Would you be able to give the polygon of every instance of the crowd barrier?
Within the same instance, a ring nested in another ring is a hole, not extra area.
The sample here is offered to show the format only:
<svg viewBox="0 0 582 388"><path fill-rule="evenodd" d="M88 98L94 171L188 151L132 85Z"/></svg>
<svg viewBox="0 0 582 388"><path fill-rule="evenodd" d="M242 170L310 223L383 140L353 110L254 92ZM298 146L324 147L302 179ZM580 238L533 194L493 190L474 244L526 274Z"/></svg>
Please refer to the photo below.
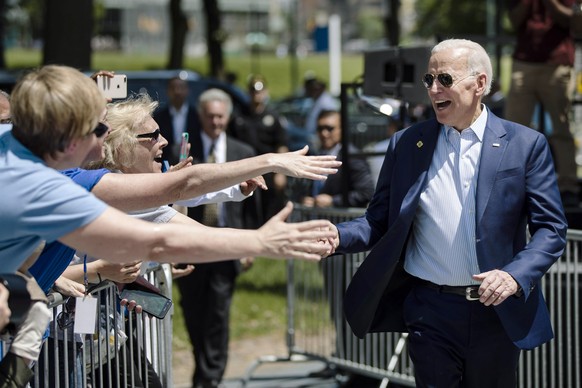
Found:
<svg viewBox="0 0 582 388"><path fill-rule="evenodd" d="M345 371L377 378L380 382L380 387L386 387L389 382L414 387L414 370L408 355L406 333L380 333L368 334L363 340L354 336L343 316L342 298L351 278L365 257L366 253L333 256L318 263L296 260L288 260L288 314L287 341L290 360L318 359ZM543 278L542 285L552 319L555 336L554 340L534 350L522 352L518 372L518 387L531 388L581 388L582 360L581 350L582 334L580 315L582 272L582 231L569 230L566 252ZM292 216L294 221L313 219L328 219L335 223L351 219L363 214L364 209L314 209L297 206ZM247 379L260 363L273 360L265 357L249 369Z"/></svg>
<svg viewBox="0 0 582 388"><path fill-rule="evenodd" d="M97 321L95 334L74 334L74 302L67 303L68 299L57 293L49 293L49 307L53 309L53 315L39 359L33 368L34 376L30 384L31 388L104 387L154 387L160 384L164 387L172 387L172 310L162 320L133 312L119 305L119 293L116 284L105 280L95 287L91 293L97 300ZM166 296L171 298L171 274L167 265L150 265L144 276ZM1 344L4 352L8 350L10 344Z"/></svg>

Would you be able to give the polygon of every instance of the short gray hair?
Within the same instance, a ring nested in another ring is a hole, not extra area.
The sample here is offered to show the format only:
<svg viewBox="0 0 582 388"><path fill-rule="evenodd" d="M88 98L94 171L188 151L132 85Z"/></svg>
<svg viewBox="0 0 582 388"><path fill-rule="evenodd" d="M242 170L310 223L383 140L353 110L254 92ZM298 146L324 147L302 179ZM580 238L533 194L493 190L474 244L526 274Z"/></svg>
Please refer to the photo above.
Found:
<svg viewBox="0 0 582 388"><path fill-rule="evenodd" d="M226 106L229 117L232 113L233 109L232 101L230 97L227 93L220 89L216 88L205 90L199 97L197 109L199 114L202 114L202 106L209 102L218 101L223 102Z"/></svg>
<svg viewBox="0 0 582 388"><path fill-rule="evenodd" d="M493 77L493 73L491 60L485 49L479 44L470 40L464 39L447 39L435 45L431 51L431 55L446 50L462 50L465 54L469 71L473 73L479 73L484 72L487 77L487 82L485 87L484 96L489 94Z"/></svg>

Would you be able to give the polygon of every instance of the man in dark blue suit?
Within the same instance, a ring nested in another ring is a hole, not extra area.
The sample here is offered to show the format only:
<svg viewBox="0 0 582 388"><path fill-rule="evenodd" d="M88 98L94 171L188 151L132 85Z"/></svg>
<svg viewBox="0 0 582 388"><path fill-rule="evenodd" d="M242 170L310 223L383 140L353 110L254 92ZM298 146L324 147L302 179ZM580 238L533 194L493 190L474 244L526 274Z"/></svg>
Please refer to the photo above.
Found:
<svg viewBox="0 0 582 388"><path fill-rule="evenodd" d="M544 136L527 127L497 118L481 101L490 89L493 74L490 58L481 46L468 40L445 40L433 48L423 80L437 118L416 124L395 134L391 139L374 195L364 216L336 226L340 237L333 242L337 252L358 252L373 249L355 274L344 299L345 317L359 338L370 332L397 331L408 332L410 357L414 363L417 387L514 387L520 349L531 349L553 339L551 322L539 284L542 277L563 252L567 228L550 150Z"/></svg>
<svg viewBox="0 0 582 388"><path fill-rule="evenodd" d="M235 287L236 277L252 263L253 257L242 258L214 263L197 264L194 273L176 280L181 296L180 303L183 310L185 323L192 343L195 362L193 381L193 388L217 388L222 386L221 382L226 368L228 357L230 308ZM243 159L256 155L251 146L227 135L226 130L233 109L230 97L221 89L209 89L201 94L198 103L198 112L202 127L199 135L190 138L193 150L199 150L196 154L201 156L206 163L221 163ZM220 204L211 204L188 209L188 216L208 226L248 229L257 228L261 224L259 195L255 195L241 202L231 202Z"/></svg>
<svg viewBox="0 0 582 388"><path fill-rule="evenodd" d="M189 87L187 81L176 76L169 80L167 87L168 104L154 112L154 118L159 125L161 133L168 142L168 146L163 149L163 159L168 161L171 165L176 165L179 161L182 132L187 132L190 139L199 137L200 129L200 122L195 107L189 104L188 100L189 92ZM190 155L200 158L200 155L195 153L196 150L190 149Z"/></svg>

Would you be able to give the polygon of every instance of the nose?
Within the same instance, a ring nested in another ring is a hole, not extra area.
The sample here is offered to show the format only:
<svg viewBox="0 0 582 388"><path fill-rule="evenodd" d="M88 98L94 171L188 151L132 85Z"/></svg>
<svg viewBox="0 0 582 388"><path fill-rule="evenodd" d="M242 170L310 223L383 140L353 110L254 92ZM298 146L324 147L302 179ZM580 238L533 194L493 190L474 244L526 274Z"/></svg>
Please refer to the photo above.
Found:
<svg viewBox="0 0 582 388"><path fill-rule="evenodd" d="M164 136L160 134L158 144L159 142L159 148L163 148L167 146L168 145L168 141L167 140Z"/></svg>

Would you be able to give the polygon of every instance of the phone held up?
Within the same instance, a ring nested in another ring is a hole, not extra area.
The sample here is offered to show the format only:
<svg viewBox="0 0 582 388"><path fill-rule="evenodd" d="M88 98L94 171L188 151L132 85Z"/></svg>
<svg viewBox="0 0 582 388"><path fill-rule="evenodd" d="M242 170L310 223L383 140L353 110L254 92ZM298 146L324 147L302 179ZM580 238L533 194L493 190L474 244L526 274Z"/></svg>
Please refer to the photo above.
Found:
<svg viewBox="0 0 582 388"><path fill-rule="evenodd" d="M122 74L117 74L112 77L113 78L101 75L97 76L97 84L100 90L101 90L105 97L113 99L122 99L127 97L127 76Z"/></svg>
<svg viewBox="0 0 582 388"><path fill-rule="evenodd" d="M180 149L179 161L182 161L188 158L189 149L188 151L189 136L188 132L184 132L182 133Z"/></svg>
<svg viewBox="0 0 582 388"><path fill-rule="evenodd" d="M172 301L163 295L156 293L139 289L129 289L125 288L122 292L120 296L121 299L126 299L129 301L135 301L137 305L142 306L143 311L159 319L163 319L172 306Z"/></svg>

